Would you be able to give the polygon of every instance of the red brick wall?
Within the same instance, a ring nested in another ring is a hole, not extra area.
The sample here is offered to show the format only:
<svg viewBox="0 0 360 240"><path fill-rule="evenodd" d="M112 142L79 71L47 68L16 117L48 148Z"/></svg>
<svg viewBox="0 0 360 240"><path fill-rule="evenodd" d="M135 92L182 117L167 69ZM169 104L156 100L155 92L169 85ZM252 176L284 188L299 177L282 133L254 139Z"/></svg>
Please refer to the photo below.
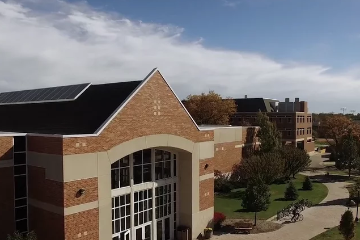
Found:
<svg viewBox="0 0 360 240"><path fill-rule="evenodd" d="M59 182L51 180L45 178L45 169L40 167L28 166L28 188L29 192L28 194L30 198L57 206L64 207L64 183Z"/></svg>
<svg viewBox="0 0 360 240"><path fill-rule="evenodd" d="M63 183L48 179L45 178L45 169L40 167L28 166L29 192L29 197L42 202L51 204L56 206L65 207L69 207L94 201L98 200L98 187L97 178L84 179L80 180ZM77 196L77 192L81 189L87 190L83 196Z"/></svg>
<svg viewBox="0 0 360 240"><path fill-rule="evenodd" d="M199 198L200 204L199 202L200 207L200 211L207 209L214 206L214 178L210 178L212 179L207 179L199 182Z"/></svg>
<svg viewBox="0 0 360 240"><path fill-rule="evenodd" d="M73 240L77 239L86 240L99 240L99 216L98 209L94 209L86 211L66 216L65 217L65 240ZM81 237L79 237L80 235L81 233Z"/></svg>
<svg viewBox="0 0 360 240"><path fill-rule="evenodd" d="M214 172L214 162L213 158L209 158L209 159L200 160L199 165L199 176L200 176L212 173ZM206 169L206 164L208 165Z"/></svg>
<svg viewBox="0 0 360 240"><path fill-rule="evenodd" d="M74 154L103 151L107 150L123 142L139 137L155 134L170 134L183 137L195 142L210 141L214 139L213 131L199 131L194 124L159 73L155 73L153 76L139 91L102 132L99 137L77 138L65 138L63 144L64 154ZM81 145L77 147L75 143L84 143L86 146ZM209 134L208 138L205 134Z"/></svg>
<svg viewBox="0 0 360 240"><path fill-rule="evenodd" d="M242 143L246 144L253 143L258 141L258 138L256 137L256 133L259 128L257 127L244 127L242 130Z"/></svg>
<svg viewBox="0 0 360 240"><path fill-rule="evenodd" d="M98 185L97 178L88 178L90 179L85 179L74 181L64 183L64 197L65 207L69 207L86 203L92 202L98 200ZM86 191L84 195L79 197L76 193L81 189L85 189Z"/></svg>
<svg viewBox="0 0 360 240"><path fill-rule="evenodd" d="M15 229L14 222L14 192L13 171L13 167L9 167L5 168L0 168L0 225L0 239L6 239L7 234L13 233Z"/></svg>
<svg viewBox="0 0 360 240"><path fill-rule="evenodd" d="M214 161L214 169L217 170L221 171L223 173L227 173L232 171L232 168L234 164L240 163L240 162L242 158L242 148L235 148L236 145L240 145L243 143L238 141L239 142L235 142L223 143L215 144ZM221 149L224 148L224 150Z"/></svg>
<svg viewBox="0 0 360 240"><path fill-rule="evenodd" d="M0 137L0 160L8 160L13 159L13 137Z"/></svg>
<svg viewBox="0 0 360 240"><path fill-rule="evenodd" d="M65 240L64 229L64 216L59 215L33 206L29 205L29 224L30 230L34 230L37 236L37 240Z"/></svg>
<svg viewBox="0 0 360 240"><path fill-rule="evenodd" d="M62 142L63 144L63 139L59 137L52 137L32 136L28 136L27 139L27 143L28 151L36 152L41 153L55 154L62 155L63 151L63 147Z"/></svg>

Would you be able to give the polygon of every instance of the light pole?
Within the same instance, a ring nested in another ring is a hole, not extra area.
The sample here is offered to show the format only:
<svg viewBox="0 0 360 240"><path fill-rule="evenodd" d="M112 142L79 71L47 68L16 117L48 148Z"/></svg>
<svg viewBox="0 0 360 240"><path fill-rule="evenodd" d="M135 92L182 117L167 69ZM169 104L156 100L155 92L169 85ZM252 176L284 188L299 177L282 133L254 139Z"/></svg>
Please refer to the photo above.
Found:
<svg viewBox="0 0 360 240"><path fill-rule="evenodd" d="M360 192L358 189L357 202L357 208L355 222L358 222L359 220L358 216L358 212L360 197Z"/></svg>

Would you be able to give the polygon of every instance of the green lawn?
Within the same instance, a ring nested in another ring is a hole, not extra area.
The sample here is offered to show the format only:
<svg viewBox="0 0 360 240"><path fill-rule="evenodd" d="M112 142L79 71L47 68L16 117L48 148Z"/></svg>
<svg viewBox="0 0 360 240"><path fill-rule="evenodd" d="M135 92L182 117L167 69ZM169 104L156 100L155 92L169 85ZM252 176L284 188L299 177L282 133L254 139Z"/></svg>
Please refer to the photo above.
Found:
<svg viewBox="0 0 360 240"><path fill-rule="evenodd" d="M342 240L344 239L342 235L339 232L338 228L336 227L335 227L311 239L312 240ZM360 239L360 224L359 222L356 226L356 231L354 240L359 239Z"/></svg>
<svg viewBox="0 0 360 240"><path fill-rule="evenodd" d="M254 213L250 212L246 212L241 205L241 197L245 189L235 189L231 193L224 195L219 195L215 197L215 211L224 213L226 217L232 219L243 218L250 219L254 217ZM259 219L267 219L277 214L277 210L278 211L289 205L292 201L285 201L282 199L284 196L284 192L288 184L274 184L270 186L271 196L271 203L268 210L263 212L259 212L258 215ZM320 202L327 196L328 190L326 186L320 183L313 183L313 191L305 191L299 190L299 199L309 199L314 205ZM297 175L295 180L293 180L294 184L298 189L302 189L302 183L305 177L306 176L301 175Z"/></svg>

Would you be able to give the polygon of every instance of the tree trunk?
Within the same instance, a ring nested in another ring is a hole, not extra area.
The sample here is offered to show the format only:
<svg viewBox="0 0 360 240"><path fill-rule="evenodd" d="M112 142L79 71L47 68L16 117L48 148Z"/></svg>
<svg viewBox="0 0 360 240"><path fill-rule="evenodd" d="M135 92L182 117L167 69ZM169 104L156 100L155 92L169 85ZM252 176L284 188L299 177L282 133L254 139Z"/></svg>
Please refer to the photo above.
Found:
<svg viewBox="0 0 360 240"><path fill-rule="evenodd" d="M255 212L255 217L254 226L256 226L257 222L257 212Z"/></svg>

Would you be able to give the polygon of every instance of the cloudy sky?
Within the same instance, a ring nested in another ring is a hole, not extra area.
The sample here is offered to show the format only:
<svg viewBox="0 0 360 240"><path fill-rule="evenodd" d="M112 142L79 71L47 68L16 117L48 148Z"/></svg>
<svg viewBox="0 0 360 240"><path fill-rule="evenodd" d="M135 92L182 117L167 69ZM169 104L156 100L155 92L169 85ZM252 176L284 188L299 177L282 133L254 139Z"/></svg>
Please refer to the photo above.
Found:
<svg viewBox="0 0 360 240"><path fill-rule="evenodd" d="M250 97L266 97L282 100L286 97L308 100L311 112L339 112L341 107L360 112L359 102L360 98L360 31L358 27L360 2L347 0L237 0L96 0L87 2L46 0L30 0L14 1L0 0L0 91L5 91L88 82L96 83L126 81L143 79L154 67L158 67L180 98L193 94L214 90L226 97L242 97L246 94Z"/></svg>

